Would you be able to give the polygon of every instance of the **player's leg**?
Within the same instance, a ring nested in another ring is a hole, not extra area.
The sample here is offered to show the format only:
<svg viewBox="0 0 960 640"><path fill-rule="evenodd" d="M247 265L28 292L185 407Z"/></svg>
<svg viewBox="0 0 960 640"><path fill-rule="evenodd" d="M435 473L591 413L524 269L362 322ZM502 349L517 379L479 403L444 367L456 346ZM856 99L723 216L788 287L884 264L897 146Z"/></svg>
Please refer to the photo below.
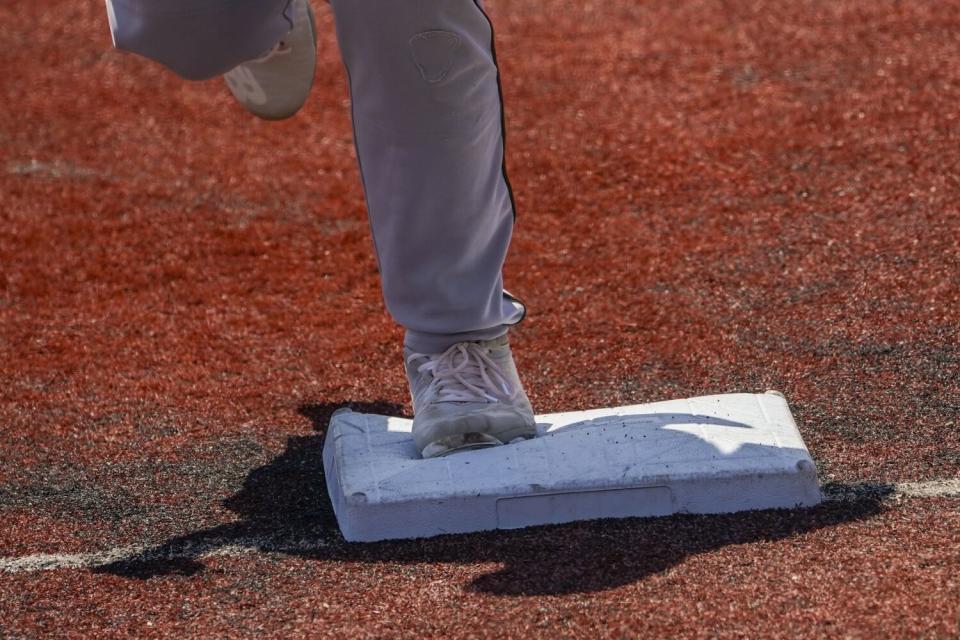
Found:
<svg viewBox="0 0 960 640"><path fill-rule="evenodd" d="M414 435L422 449L449 436L461 444L533 435L533 413L520 385L505 336L508 327L523 318L524 306L503 291L502 268L512 233L514 208L503 164L502 106L490 22L475 0L332 0L339 42L349 77L357 149L387 308L406 331L405 344L415 412Z"/></svg>
<svg viewBox="0 0 960 640"><path fill-rule="evenodd" d="M118 48L139 54L161 63L185 79L200 80L224 74L231 91L246 108L260 117L276 119L292 116L305 102L312 85L316 59L316 33L308 0L105 0L114 43Z"/></svg>

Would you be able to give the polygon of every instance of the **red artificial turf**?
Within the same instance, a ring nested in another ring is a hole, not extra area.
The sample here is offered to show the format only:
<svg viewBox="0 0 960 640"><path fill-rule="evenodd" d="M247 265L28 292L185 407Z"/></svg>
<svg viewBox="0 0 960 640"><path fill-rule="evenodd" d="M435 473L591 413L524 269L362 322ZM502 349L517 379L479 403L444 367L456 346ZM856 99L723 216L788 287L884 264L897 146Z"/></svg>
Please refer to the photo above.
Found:
<svg viewBox="0 0 960 640"><path fill-rule="evenodd" d="M339 540L324 501L317 432L341 403L397 413L409 410L400 363L400 331L384 313L352 145L347 94L327 8L318 5L322 44L314 93L304 112L286 123L260 123L241 110L219 82L186 83L151 63L111 50L102 2L53 0L0 7L0 343L0 556L95 551L127 545L164 545L214 532L234 540L293 535L328 544L331 552L198 559L135 571L16 573L0 578L0 631L12 634L270 635L643 636L959 636L956 500L911 501L885 510L868 501L833 503L815 512L604 523L358 549ZM532 310L512 339L524 383L539 413L629 404L700 394L775 389L785 392L825 482L928 480L960 476L960 117L960 2L722 0L582 2L491 0L507 106L508 163L520 210L505 280Z"/></svg>

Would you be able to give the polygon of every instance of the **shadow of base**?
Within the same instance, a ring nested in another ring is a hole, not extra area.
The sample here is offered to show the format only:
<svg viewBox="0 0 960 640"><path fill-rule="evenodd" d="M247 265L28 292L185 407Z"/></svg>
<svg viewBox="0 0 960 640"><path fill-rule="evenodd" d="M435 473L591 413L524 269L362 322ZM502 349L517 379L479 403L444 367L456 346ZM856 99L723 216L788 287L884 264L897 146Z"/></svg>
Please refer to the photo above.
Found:
<svg viewBox="0 0 960 640"><path fill-rule="evenodd" d="M844 485L829 485L837 498L810 509L761 511L716 515L679 515L657 518L610 520L414 540L359 544L345 542L340 535L325 487L322 465L323 434L289 438L286 450L271 462L250 472L241 491L226 500L225 505L241 517L238 521L181 536L91 571L138 579L194 575L204 570L203 558L243 550L278 553L315 560L384 563L502 563L500 570L476 578L468 590L501 596L552 595L601 591L632 583L675 566L691 556L727 546L783 539L876 516L886 511L883 501L893 487L876 486L872 491L845 491ZM321 431L338 405L311 405L300 409ZM379 403L351 405L356 411L399 414L398 406Z"/></svg>

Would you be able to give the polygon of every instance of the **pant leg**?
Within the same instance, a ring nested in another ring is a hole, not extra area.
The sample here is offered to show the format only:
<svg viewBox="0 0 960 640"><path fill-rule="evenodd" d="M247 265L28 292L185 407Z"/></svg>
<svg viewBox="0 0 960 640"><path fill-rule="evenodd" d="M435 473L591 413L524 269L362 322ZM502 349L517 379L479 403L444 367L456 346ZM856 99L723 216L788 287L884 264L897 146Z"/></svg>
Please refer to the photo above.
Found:
<svg viewBox="0 0 960 640"><path fill-rule="evenodd" d="M220 75L245 61L255 58L271 48L292 28L292 11L288 11L289 0L105 0L115 47L142 55L164 65L186 79L199 80Z"/></svg>
<svg viewBox="0 0 960 640"><path fill-rule="evenodd" d="M490 23L476 0L332 0L338 38L350 83L355 139L386 306L393 317L406 329L405 345L418 352L439 352L457 341L496 338L524 317L523 305L503 291L502 269L513 227L514 207L505 172L501 98Z"/></svg>

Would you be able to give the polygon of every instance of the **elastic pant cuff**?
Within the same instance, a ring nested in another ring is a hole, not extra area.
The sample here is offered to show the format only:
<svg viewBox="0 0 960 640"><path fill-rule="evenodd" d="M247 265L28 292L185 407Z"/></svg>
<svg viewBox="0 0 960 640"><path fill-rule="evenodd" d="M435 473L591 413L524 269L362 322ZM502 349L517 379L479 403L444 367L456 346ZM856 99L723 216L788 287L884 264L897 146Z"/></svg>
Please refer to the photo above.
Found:
<svg viewBox="0 0 960 640"><path fill-rule="evenodd" d="M490 329L452 334L432 334L407 330L405 335L404 344L405 348L417 353L432 354L442 353L455 344L461 342L490 340L505 335L510 328L506 324Z"/></svg>

